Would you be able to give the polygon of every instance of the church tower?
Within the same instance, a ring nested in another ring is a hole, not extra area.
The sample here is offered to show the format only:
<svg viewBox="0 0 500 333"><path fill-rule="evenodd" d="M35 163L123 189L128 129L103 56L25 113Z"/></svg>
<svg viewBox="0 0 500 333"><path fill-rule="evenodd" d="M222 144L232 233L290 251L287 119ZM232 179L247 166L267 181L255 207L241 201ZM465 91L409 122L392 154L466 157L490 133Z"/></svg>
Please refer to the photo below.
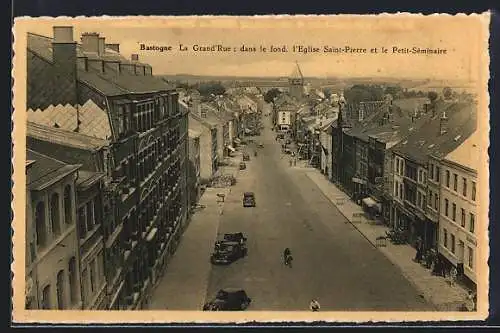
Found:
<svg viewBox="0 0 500 333"><path fill-rule="evenodd" d="M288 80L289 84L289 91L291 96L299 100L303 97L304 89L304 79L299 65L296 61L296 64L294 70Z"/></svg>

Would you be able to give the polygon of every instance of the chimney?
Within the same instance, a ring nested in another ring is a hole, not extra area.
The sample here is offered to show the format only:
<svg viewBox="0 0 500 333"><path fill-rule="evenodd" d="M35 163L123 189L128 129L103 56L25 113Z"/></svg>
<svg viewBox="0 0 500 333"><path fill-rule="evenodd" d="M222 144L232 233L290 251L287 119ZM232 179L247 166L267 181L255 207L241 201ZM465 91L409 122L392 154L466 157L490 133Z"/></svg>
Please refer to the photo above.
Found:
<svg viewBox="0 0 500 333"><path fill-rule="evenodd" d="M120 44L118 43L107 43L106 42L105 47L114 51L118 53L120 53Z"/></svg>
<svg viewBox="0 0 500 333"><path fill-rule="evenodd" d="M140 61L139 60L139 55L137 54L131 54L131 61L136 62Z"/></svg>
<svg viewBox="0 0 500 333"><path fill-rule="evenodd" d="M51 100L55 105L60 104L64 105L68 103L74 105L77 103L76 92L77 60L76 43L73 38L73 26L53 26L53 40L52 44L54 69L56 75L53 75L52 89L56 91L62 87L67 88L68 94L58 94L66 96L60 96L60 100Z"/></svg>
<svg viewBox="0 0 500 333"><path fill-rule="evenodd" d="M127 62L123 62L119 64L120 69L119 73L126 73L130 75L135 75L135 65L132 63Z"/></svg>
<svg viewBox="0 0 500 333"><path fill-rule="evenodd" d="M447 133L448 125L448 119L446 115L446 112L444 111L441 118L440 119L440 135Z"/></svg>
<svg viewBox="0 0 500 333"><path fill-rule="evenodd" d="M99 54L99 34L94 32L88 33L88 32L82 34L81 39L82 47L84 52Z"/></svg>
<svg viewBox="0 0 500 333"><path fill-rule="evenodd" d="M98 37L98 54L99 56L103 56L105 53L105 37Z"/></svg>
<svg viewBox="0 0 500 333"><path fill-rule="evenodd" d="M88 57L84 56L80 57L78 57L77 61L77 65L78 69L85 71L88 71Z"/></svg>
<svg viewBox="0 0 500 333"><path fill-rule="evenodd" d="M105 63L102 59L96 58L88 58L87 63L88 61L88 67L100 73L105 73Z"/></svg>

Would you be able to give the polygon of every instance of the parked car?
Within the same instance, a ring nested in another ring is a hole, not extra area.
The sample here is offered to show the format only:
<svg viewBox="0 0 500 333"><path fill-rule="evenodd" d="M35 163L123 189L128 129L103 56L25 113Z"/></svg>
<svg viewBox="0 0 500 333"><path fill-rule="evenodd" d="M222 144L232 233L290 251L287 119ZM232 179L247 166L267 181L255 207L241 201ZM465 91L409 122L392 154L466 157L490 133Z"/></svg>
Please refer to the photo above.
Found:
<svg viewBox="0 0 500 333"><path fill-rule="evenodd" d="M247 252L246 242L242 239L238 240L228 240L224 239L216 242L214 249L214 251L211 256L211 264L230 264L235 261L246 256Z"/></svg>
<svg viewBox="0 0 500 333"><path fill-rule="evenodd" d="M243 195L243 207L255 207L256 205L255 194L252 192L245 192Z"/></svg>
<svg viewBox="0 0 500 333"><path fill-rule="evenodd" d="M242 311L248 308L252 300L248 296L245 290L236 288L226 288L218 291L215 298L204 304L203 311Z"/></svg>
<svg viewBox="0 0 500 333"><path fill-rule="evenodd" d="M244 162L240 162L239 167L240 170L242 170L246 169L246 163Z"/></svg>
<svg viewBox="0 0 500 333"><path fill-rule="evenodd" d="M249 161L250 159L250 155L246 152L244 153L243 154L243 161Z"/></svg>

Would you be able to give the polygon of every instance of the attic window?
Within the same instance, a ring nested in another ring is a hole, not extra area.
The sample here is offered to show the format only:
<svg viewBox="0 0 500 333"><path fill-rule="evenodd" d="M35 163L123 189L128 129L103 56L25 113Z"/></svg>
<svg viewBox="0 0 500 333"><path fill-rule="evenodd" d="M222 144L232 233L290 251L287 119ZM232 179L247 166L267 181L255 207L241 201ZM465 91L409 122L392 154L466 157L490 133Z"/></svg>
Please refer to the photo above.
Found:
<svg viewBox="0 0 500 333"><path fill-rule="evenodd" d="M454 140L455 142L459 140L461 137L461 135L459 135L455 137Z"/></svg>

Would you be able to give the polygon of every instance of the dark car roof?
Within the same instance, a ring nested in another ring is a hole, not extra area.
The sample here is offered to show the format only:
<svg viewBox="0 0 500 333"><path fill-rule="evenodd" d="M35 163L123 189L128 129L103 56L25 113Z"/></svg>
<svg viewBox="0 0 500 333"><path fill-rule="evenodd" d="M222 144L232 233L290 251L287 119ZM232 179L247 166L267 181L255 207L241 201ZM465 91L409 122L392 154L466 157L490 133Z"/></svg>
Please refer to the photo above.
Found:
<svg viewBox="0 0 500 333"><path fill-rule="evenodd" d="M245 290L240 288L228 287L229 288L224 288L219 290L219 292L221 291L226 293L230 293L245 292Z"/></svg>
<svg viewBox="0 0 500 333"><path fill-rule="evenodd" d="M240 243L235 241L222 240L221 239L220 244L229 245L237 245Z"/></svg>

